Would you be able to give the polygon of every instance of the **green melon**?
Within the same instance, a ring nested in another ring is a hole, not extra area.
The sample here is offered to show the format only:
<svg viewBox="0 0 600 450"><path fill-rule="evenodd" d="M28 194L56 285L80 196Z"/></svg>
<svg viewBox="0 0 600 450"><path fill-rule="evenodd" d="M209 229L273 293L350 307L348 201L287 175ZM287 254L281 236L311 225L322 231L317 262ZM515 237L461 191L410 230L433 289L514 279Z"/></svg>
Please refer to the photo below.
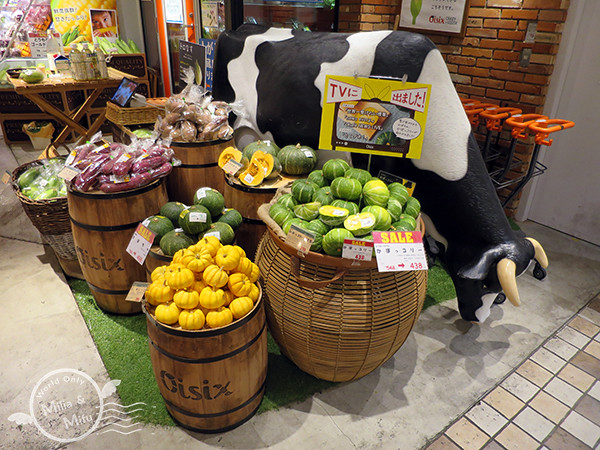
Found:
<svg viewBox="0 0 600 450"><path fill-rule="evenodd" d="M323 174L322 170L313 170L308 174L307 179L313 182L318 186L321 187L326 186L328 183Z"/></svg>
<svg viewBox="0 0 600 450"><path fill-rule="evenodd" d="M335 198L331 191L331 186L326 186L320 188L316 190L312 197L312 202L319 202L323 205L329 204L336 199Z"/></svg>
<svg viewBox="0 0 600 450"><path fill-rule="evenodd" d="M296 179L292 184L291 189L291 193L296 200L300 203L306 203L311 201L314 194L318 188L316 184L306 179Z"/></svg>
<svg viewBox="0 0 600 450"><path fill-rule="evenodd" d="M299 218L308 221L315 219L319 216L319 208L321 207L321 203L316 201L312 201L314 202L310 202L297 205L294 208L294 214Z"/></svg>
<svg viewBox="0 0 600 450"><path fill-rule="evenodd" d="M254 153L259 150L263 151L265 153L270 153L273 157L277 157L280 149L274 142L267 140L258 140L245 146L242 152L243 157L247 158L248 161L250 161Z"/></svg>
<svg viewBox="0 0 600 450"><path fill-rule="evenodd" d="M179 227L179 214L187 207L183 203L175 201L171 201L164 204L160 209L159 214L168 218L169 218L175 227Z"/></svg>
<svg viewBox="0 0 600 450"><path fill-rule="evenodd" d="M354 236L362 236L368 234L372 232L376 224L376 218L374 214L369 212L363 212L361 213L352 215L347 217L344 222L344 226L347 230L351 231Z"/></svg>
<svg viewBox="0 0 600 450"><path fill-rule="evenodd" d="M416 219L421 211L421 207L420 203L417 199L413 197L409 197L404 208L404 214L410 215Z"/></svg>
<svg viewBox="0 0 600 450"><path fill-rule="evenodd" d="M322 171L325 178L331 181L339 177L343 177L350 166L346 161L342 159L337 158L335 159L331 159L325 162L323 165Z"/></svg>
<svg viewBox="0 0 600 450"><path fill-rule="evenodd" d="M229 208L224 211L223 215L220 216L217 221L220 222L224 222L230 225L234 231L242 224L243 218L240 212L233 208Z"/></svg>
<svg viewBox="0 0 600 450"><path fill-rule="evenodd" d="M222 245L228 245L233 243L235 239L235 232L231 226L227 223L223 222L213 222L208 229L198 235L199 240L206 236L211 235L217 237L220 241Z"/></svg>
<svg viewBox="0 0 600 450"><path fill-rule="evenodd" d="M294 217L294 213L287 207L280 203L275 203L270 206L269 215L281 228L285 222L290 219Z"/></svg>
<svg viewBox="0 0 600 450"><path fill-rule="evenodd" d="M218 216L222 214L225 204L224 196L218 191L209 187L203 187L198 189L194 195L194 204L201 205L205 207L210 211L211 217Z"/></svg>
<svg viewBox="0 0 600 450"><path fill-rule="evenodd" d="M314 219L309 222L309 229L314 231L320 234L326 234L330 229L330 227L325 224L319 219Z"/></svg>
<svg viewBox="0 0 600 450"><path fill-rule="evenodd" d="M344 200L340 199L337 199L330 203L333 206L344 208L348 210L350 215L359 213L359 207L357 203Z"/></svg>
<svg viewBox="0 0 600 450"><path fill-rule="evenodd" d="M390 193L386 185L382 180L378 179L371 179L364 185L363 190L363 199L366 205L376 205L385 208L390 197Z"/></svg>
<svg viewBox="0 0 600 450"><path fill-rule="evenodd" d="M361 211L363 213L368 212L372 213L375 217L376 221L374 228L374 230L380 231L384 231L388 230L391 224L391 217L388 211L384 208L380 206L376 205L365 206Z"/></svg>
<svg viewBox="0 0 600 450"><path fill-rule="evenodd" d="M315 152L312 148L300 144L284 146L279 152L277 156L282 166L282 171L290 175L300 175L310 173L315 167L317 163L317 156Z"/></svg>
<svg viewBox="0 0 600 450"><path fill-rule="evenodd" d="M175 229L168 232L160 239L159 246L161 250L165 255L169 256L173 256L178 250L187 248L188 247L196 242L193 237L187 234L180 229Z"/></svg>
<svg viewBox="0 0 600 450"><path fill-rule="evenodd" d="M174 226L171 220L164 216L159 215L151 216L142 222L145 226L155 234L154 242L159 242L162 237L170 231L174 230Z"/></svg>
<svg viewBox="0 0 600 450"><path fill-rule="evenodd" d="M192 205L191 207L182 211L179 217L179 225L183 230L186 233L190 235L196 235L203 232L209 228L212 222L210 211L205 206L199 205Z"/></svg>
<svg viewBox="0 0 600 450"><path fill-rule="evenodd" d="M387 205L387 209L391 217L393 222L398 221L400 217L400 216L403 212L403 206L400 201L395 198L391 197L389 198Z"/></svg>
<svg viewBox="0 0 600 450"><path fill-rule="evenodd" d="M348 230L344 228L335 228L331 230L323 237L322 242L323 251L328 255L333 256L341 256L344 242L345 239L351 239L355 236Z"/></svg>
<svg viewBox="0 0 600 450"><path fill-rule="evenodd" d="M333 180L331 184L331 190L334 196L337 198L350 201L357 200L360 198L362 191L362 186L359 181L353 178L339 177Z"/></svg>
<svg viewBox="0 0 600 450"><path fill-rule="evenodd" d="M354 178L358 180L361 184L363 186L370 180L372 179L372 175L366 170L358 168L349 168L346 172L344 176L350 178Z"/></svg>
<svg viewBox="0 0 600 450"><path fill-rule="evenodd" d="M294 206L295 206L299 203L298 202L293 196L291 193L286 193L288 194L284 194L279 197L276 203L281 204L285 206L289 209L292 210Z"/></svg>
<svg viewBox="0 0 600 450"><path fill-rule="evenodd" d="M342 224L349 214L348 210L344 208L337 207L330 205L324 205L319 210L319 219L326 225L332 227L336 227Z"/></svg>

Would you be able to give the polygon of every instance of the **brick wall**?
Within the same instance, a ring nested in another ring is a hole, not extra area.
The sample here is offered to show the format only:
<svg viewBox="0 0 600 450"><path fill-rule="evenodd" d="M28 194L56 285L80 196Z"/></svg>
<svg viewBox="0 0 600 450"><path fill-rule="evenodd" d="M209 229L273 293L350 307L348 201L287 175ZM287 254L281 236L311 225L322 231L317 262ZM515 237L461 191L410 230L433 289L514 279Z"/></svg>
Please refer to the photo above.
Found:
<svg viewBox="0 0 600 450"><path fill-rule="evenodd" d="M542 113L570 0L470 0L470 8L464 37L454 37L424 32L435 42L444 57L459 95L503 106L519 107L525 113ZM339 32L392 29L396 15L400 13L400 0L340 0ZM517 142L517 157L527 163L513 170L507 176L515 180L525 172L533 150L533 138ZM510 131L506 129L498 137L495 132L492 139L499 137L498 145L503 148L510 147ZM529 23L537 24L534 42L524 43ZM474 131L482 146L486 135L486 127L481 123ZM520 61L524 50L532 52L527 66L521 66ZM514 215L518 204L519 196L506 209L507 215ZM514 186L500 191L500 197L504 198ZM504 163L501 157L494 162L501 167Z"/></svg>

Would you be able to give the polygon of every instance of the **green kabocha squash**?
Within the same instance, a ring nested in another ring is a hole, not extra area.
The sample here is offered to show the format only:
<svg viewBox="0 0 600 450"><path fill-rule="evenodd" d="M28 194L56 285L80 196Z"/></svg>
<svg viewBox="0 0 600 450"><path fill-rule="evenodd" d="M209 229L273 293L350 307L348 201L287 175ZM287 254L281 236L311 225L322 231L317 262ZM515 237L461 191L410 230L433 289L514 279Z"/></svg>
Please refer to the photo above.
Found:
<svg viewBox="0 0 600 450"><path fill-rule="evenodd" d="M278 159L282 166L282 171L287 174L292 175L301 175L310 173L315 167L317 163L317 156L314 150L310 147L302 145L299 143L295 145L288 145L282 148L277 155Z"/></svg>

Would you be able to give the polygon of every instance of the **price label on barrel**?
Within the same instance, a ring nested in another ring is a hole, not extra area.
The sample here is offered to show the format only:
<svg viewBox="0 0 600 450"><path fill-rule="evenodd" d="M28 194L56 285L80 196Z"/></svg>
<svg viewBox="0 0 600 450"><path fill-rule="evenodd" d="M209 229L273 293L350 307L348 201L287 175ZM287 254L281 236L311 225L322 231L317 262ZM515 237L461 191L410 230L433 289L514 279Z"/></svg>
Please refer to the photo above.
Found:
<svg viewBox="0 0 600 450"><path fill-rule="evenodd" d="M422 270L428 270L427 263L421 232L416 231L384 231L380 232L373 232L375 252L379 272Z"/></svg>
<svg viewBox="0 0 600 450"><path fill-rule="evenodd" d="M77 175L81 173L81 171L80 170L76 168L71 166L65 165L57 175L58 175L58 177L62 178L66 181L72 181Z"/></svg>
<svg viewBox="0 0 600 450"><path fill-rule="evenodd" d="M374 244L373 242L364 240L356 239L344 239L344 243L342 249L342 258L351 259L358 261L371 261L373 252Z"/></svg>
<svg viewBox="0 0 600 450"><path fill-rule="evenodd" d="M140 223L133 235L126 249L127 252L142 266L149 252L155 237L155 233L153 232L141 223Z"/></svg>
<svg viewBox="0 0 600 450"><path fill-rule="evenodd" d="M301 255L306 255L310 249L315 238L314 234L299 227L295 225L291 225L290 229L287 234L286 241L291 246L296 248Z"/></svg>
<svg viewBox="0 0 600 450"><path fill-rule="evenodd" d="M135 281L132 285L125 299L125 301L140 303L150 283L146 282L141 282Z"/></svg>
<svg viewBox="0 0 600 450"><path fill-rule="evenodd" d="M243 167L243 164L231 158L223 167L223 170L227 173L233 176L234 175Z"/></svg>

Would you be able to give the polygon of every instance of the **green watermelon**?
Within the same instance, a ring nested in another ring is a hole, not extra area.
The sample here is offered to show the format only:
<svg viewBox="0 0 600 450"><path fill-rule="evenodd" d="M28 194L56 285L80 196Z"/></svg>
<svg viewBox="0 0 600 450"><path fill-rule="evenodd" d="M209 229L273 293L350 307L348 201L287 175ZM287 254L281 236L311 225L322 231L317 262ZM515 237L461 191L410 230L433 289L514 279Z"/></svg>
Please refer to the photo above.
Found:
<svg viewBox="0 0 600 450"><path fill-rule="evenodd" d="M358 168L349 168L346 172L344 176L350 178L354 178L358 180L361 184L363 187L370 179L371 181L372 177L370 173L366 170Z"/></svg>
<svg viewBox="0 0 600 450"><path fill-rule="evenodd" d="M299 218L308 221L315 219L319 216L319 209L322 203L314 201L315 202L310 202L297 205L294 208L294 214Z"/></svg>
<svg viewBox="0 0 600 450"><path fill-rule="evenodd" d="M269 212L269 216L281 227L283 226L284 222L289 219L294 218L294 213L289 209L281 203L275 203L270 206Z"/></svg>
<svg viewBox="0 0 600 450"><path fill-rule="evenodd" d="M386 185L382 180L378 179L371 179L364 185L363 190L363 199L366 205L377 205L385 208L390 197L390 193Z"/></svg>
<svg viewBox="0 0 600 450"><path fill-rule="evenodd" d="M331 190L333 194L336 198L353 201L353 200L357 200L360 198L362 190L362 186L359 181L353 178L339 177L334 179L331 183Z"/></svg>
<svg viewBox="0 0 600 450"><path fill-rule="evenodd" d="M164 235L170 231L174 230L174 226L171 220L164 216L159 215L155 215L149 217L142 222L145 226L155 234L154 242L159 242Z"/></svg>
<svg viewBox="0 0 600 450"><path fill-rule="evenodd" d="M311 201L314 194L318 188L316 184L306 179L297 179L292 183L291 188L291 192L294 198L300 203L306 203Z"/></svg>
<svg viewBox="0 0 600 450"><path fill-rule="evenodd" d="M347 217L344 222L344 226L347 230L351 231L354 236L362 236L368 234L372 232L376 224L376 218L374 214L369 212L363 212L358 214L352 215Z"/></svg>
<svg viewBox="0 0 600 450"><path fill-rule="evenodd" d="M409 197L404 208L404 213L413 217L416 219L420 213L421 207L420 203L417 199L413 197Z"/></svg>
<svg viewBox="0 0 600 450"><path fill-rule="evenodd" d="M331 192L331 186L326 186L320 188L316 190L312 197L312 202L319 202L323 205L329 204L336 199Z"/></svg>
<svg viewBox="0 0 600 450"><path fill-rule="evenodd" d="M348 230L344 228L335 228L331 230L323 237L322 242L323 251L328 255L333 256L341 256L344 242L344 239L351 239L355 236Z"/></svg>
<svg viewBox="0 0 600 450"><path fill-rule="evenodd" d="M192 245L196 242L193 237L187 234L180 229L175 229L168 232L160 239L159 246L161 250L165 255L169 256L173 256L178 250L186 248Z"/></svg>
<svg viewBox="0 0 600 450"><path fill-rule="evenodd" d="M343 177L348 169L350 168L349 164L343 159L335 158L337 159L332 159L325 162L322 169L322 172L325 178L331 181L339 177Z"/></svg>
<svg viewBox="0 0 600 450"><path fill-rule="evenodd" d="M179 227L179 214L187 207L183 203L175 201L171 201L164 204L160 209L159 214L168 218L169 218L175 227Z"/></svg>
<svg viewBox="0 0 600 450"><path fill-rule="evenodd" d="M384 208L380 206L376 205L370 205L364 207L361 211L361 213L370 212L375 216L376 222L373 230L384 231L388 230L391 224L391 217L388 211Z"/></svg>
<svg viewBox="0 0 600 450"><path fill-rule="evenodd" d="M324 176L322 170L313 170L308 174L307 179L318 185L316 186L322 187L326 186L328 184L327 181Z"/></svg>
<svg viewBox="0 0 600 450"><path fill-rule="evenodd" d="M179 217L179 227L181 227L185 233L192 235L196 235L208 229L212 222L210 211L205 207L201 205L192 205L191 207L182 211Z"/></svg>
<svg viewBox="0 0 600 450"><path fill-rule="evenodd" d="M201 205L205 207L210 211L211 217L218 216L222 214L225 205L225 201L223 195L218 191L209 187L203 187L198 189L194 195L194 204Z"/></svg>
<svg viewBox="0 0 600 450"><path fill-rule="evenodd" d="M234 231L242 224L243 218L240 212L233 208L229 208L224 211L223 215L220 216L217 221L220 222L224 222L230 225Z"/></svg>
<svg viewBox="0 0 600 450"><path fill-rule="evenodd" d="M267 140L258 140L245 146L242 152L243 157L247 158L248 161L250 161L254 153L258 150L271 154L273 157L277 157L280 149L274 142Z"/></svg>
<svg viewBox="0 0 600 450"><path fill-rule="evenodd" d="M281 204L285 206L289 209L292 210L294 206L295 206L299 203L298 202L293 196L291 193L287 193L282 195L278 198L276 203Z"/></svg>
<svg viewBox="0 0 600 450"><path fill-rule="evenodd" d="M387 204L387 209L392 219L392 221L398 221L403 211L403 206L400 201L393 197L390 197Z"/></svg>
<svg viewBox="0 0 600 450"><path fill-rule="evenodd" d="M280 150L277 156L282 166L282 171L290 175L300 175L310 173L315 167L317 163L317 156L314 150L310 147L301 145L299 143L295 145L287 145Z"/></svg>
<svg viewBox="0 0 600 450"><path fill-rule="evenodd" d="M349 212L347 209L333 206L331 205L323 205L319 210L319 219L326 225L331 227L335 227L341 225L348 216Z"/></svg>
<svg viewBox="0 0 600 450"><path fill-rule="evenodd" d="M212 235L218 238L222 245L227 245L232 244L235 239L235 233L232 227L228 223L222 222L213 222L207 230L199 234L198 238L199 240L206 236Z"/></svg>
<svg viewBox="0 0 600 450"><path fill-rule="evenodd" d="M340 199L337 199L330 203L333 206L344 208L348 210L350 215L359 213L359 207L356 203Z"/></svg>

